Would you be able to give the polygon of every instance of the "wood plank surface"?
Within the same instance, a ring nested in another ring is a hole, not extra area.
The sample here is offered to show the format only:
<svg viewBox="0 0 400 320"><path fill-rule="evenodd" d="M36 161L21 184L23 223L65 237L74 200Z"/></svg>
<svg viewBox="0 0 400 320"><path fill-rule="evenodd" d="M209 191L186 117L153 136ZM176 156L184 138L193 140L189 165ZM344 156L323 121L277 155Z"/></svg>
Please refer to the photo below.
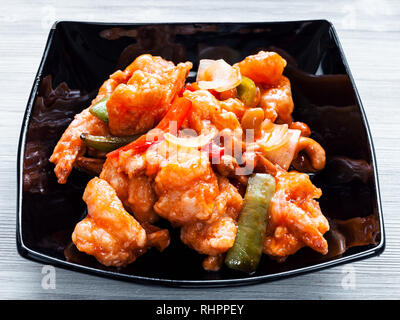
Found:
<svg viewBox="0 0 400 320"><path fill-rule="evenodd" d="M139 1L88 1L84 0L46 1L2 0L0 4L0 142L0 298L7 299L219 299L400 299L400 126L400 1L393 0L321 1L314 0L296 1L211 1L177 0ZM56 289L42 289L42 265L21 258L17 253L15 241L16 194L16 163L17 145L22 118L30 90L42 55L49 29L55 20L70 20L124 22L219 22L304 20L307 19L328 19L334 24L342 44L367 114L376 150L387 239L386 250L381 256L350 264L278 281L232 288L184 289L122 282L56 268ZM349 284L346 277L354 272L355 280Z"/></svg>

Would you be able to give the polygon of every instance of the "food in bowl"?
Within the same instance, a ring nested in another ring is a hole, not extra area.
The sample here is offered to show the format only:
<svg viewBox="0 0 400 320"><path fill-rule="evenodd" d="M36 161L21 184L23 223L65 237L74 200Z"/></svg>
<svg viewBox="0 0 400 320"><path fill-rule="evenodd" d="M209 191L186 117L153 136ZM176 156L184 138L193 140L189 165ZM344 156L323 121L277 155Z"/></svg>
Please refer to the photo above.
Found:
<svg viewBox="0 0 400 320"><path fill-rule="evenodd" d="M125 69L116 71L104 82L90 106L75 117L58 142L50 159L59 183L65 183L74 167L96 176L87 184L83 197L88 209L86 217L77 224L72 235L72 241L79 250L93 256L103 265L121 267L132 263L152 247L162 252L170 243L169 230L158 226L160 219L168 221L172 228L180 228L180 238L183 243L205 256L203 267L207 270L219 270L224 263L230 268L250 273L255 271L262 253L280 262L306 246L322 254L328 253L328 244L323 235L329 230L329 223L321 211L317 200L322 194L321 190L313 185L307 173L322 170L325 165L325 151L319 143L309 137L312 130L305 123L292 121L292 114L294 107L289 79L282 74L287 63L278 53L261 51L233 65L221 60L200 60L196 80L189 83L187 79L193 63L187 62L175 64L160 57L145 54L138 57Z"/></svg>

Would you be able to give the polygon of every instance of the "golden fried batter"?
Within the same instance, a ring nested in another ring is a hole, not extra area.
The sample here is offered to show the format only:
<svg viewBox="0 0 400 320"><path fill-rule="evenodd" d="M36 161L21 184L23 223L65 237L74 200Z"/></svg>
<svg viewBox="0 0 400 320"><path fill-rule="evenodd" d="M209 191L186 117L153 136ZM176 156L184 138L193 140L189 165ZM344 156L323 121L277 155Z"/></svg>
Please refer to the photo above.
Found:
<svg viewBox="0 0 400 320"><path fill-rule="evenodd" d="M226 251L233 246L237 229L237 219L243 203L243 199L236 189L226 178L220 177L218 180L219 195L215 198L213 212L210 218L205 221L185 224L181 230L181 240L186 244L202 254L206 254L211 256L215 256Z"/></svg>
<svg viewBox="0 0 400 320"><path fill-rule="evenodd" d="M226 110L228 103L226 102L221 102L214 97L208 90L199 90L192 92L187 90L183 93L185 97L192 101L192 110L188 118L188 126L193 129L199 134L208 131L211 124L219 130L228 129L241 131L240 123L235 113Z"/></svg>
<svg viewBox="0 0 400 320"><path fill-rule="evenodd" d="M83 199L86 203L88 207L88 213L87 217L77 224L72 235L72 240L79 250L94 256L101 263L107 266L123 266L129 264L146 251L146 232L134 218L126 212L112 187L104 180L97 178L93 178L88 184L83 195Z"/></svg>
<svg viewBox="0 0 400 320"><path fill-rule="evenodd" d="M126 84L120 84L114 91L107 102L107 108L109 120L109 127L110 131L113 135L122 136L131 135L144 132L154 127L162 118L168 110L173 99L182 89L189 71L193 65L189 62L181 63L174 67L168 69L163 72L151 73L140 70L136 70ZM140 65L145 70L153 71L153 67L146 65Z"/></svg>
<svg viewBox="0 0 400 320"><path fill-rule="evenodd" d="M280 123L285 123L290 124L292 121L291 115L294 108L294 104L292 98L291 88L289 79L283 76L282 75L276 85L269 86L265 86L261 91L261 95L259 105L264 111L265 117L273 122L276 120Z"/></svg>
<svg viewBox="0 0 400 320"><path fill-rule="evenodd" d="M149 54L143 54L136 58L126 69L127 73L131 76L136 70L140 70L148 73L155 74L161 74L167 71L169 71L175 68L174 63L166 60L161 57L157 56L153 56Z"/></svg>
<svg viewBox="0 0 400 320"><path fill-rule="evenodd" d="M129 163L123 160L128 158L117 159L111 158L107 159L103 167L100 177L108 182L115 190L119 198L123 203L133 214L136 219L141 223L152 223L159 219L153 209L156 199L155 193L152 184L152 179L144 175L143 170L140 170L143 163L141 155L136 157L129 157ZM132 174L132 170L129 176L124 170L125 166L122 165L123 162L132 167L136 165L138 174Z"/></svg>
<svg viewBox="0 0 400 320"><path fill-rule="evenodd" d="M261 51L256 54L248 56L242 61L237 64L240 68L241 74L253 80L254 82L266 85L276 85L280 80L283 71L286 65L286 61L278 54L274 52L267 52Z"/></svg>
<svg viewBox="0 0 400 320"><path fill-rule="evenodd" d="M208 155L193 148L187 148L183 151L180 147L165 142L159 145L158 153L166 155L165 160L160 163L159 171L155 177L155 188L158 198L158 200L154 206L154 210L162 217L167 219L176 225L181 225L197 221L204 221L209 219L213 211L215 198L218 196L218 182L209 162Z"/></svg>
<svg viewBox="0 0 400 320"><path fill-rule="evenodd" d="M88 108L81 112L82 113L76 115L74 119L66 130L57 144L49 161L56 165L54 171L58 179L58 183L65 184L77 158L85 153L86 147L80 136L83 132L95 135L108 135L108 128L105 123L90 113Z"/></svg>
<svg viewBox="0 0 400 320"><path fill-rule="evenodd" d="M263 252L271 256L276 257L281 260L294 253L304 246L308 246L325 255L328 251L328 245L322 234L329 230L329 224L326 218L322 214L318 203L315 199L319 198L322 193L320 189L315 187L311 182L308 175L292 171L291 172L279 171L276 176L277 183L276 188L276 192L271 202L268 223L264 245Z"/></svg>

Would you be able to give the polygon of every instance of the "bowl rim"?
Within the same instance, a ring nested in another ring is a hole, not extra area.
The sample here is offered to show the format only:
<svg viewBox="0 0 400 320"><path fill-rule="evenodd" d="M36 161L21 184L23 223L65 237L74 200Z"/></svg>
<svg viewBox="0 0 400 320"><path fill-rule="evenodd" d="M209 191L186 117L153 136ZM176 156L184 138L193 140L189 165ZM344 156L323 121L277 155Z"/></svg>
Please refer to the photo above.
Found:
<svg viewBox="0 0 400 320"><path fill-rule="evenodd" d="M50 30L40 64L34 80L23 117L19 139L17 157L17 175L16 240L17 251L23 257L36 262L49 264L66 269L119 280L132 281L140 283L163 285L177 287L183 287L200 288L245 285L275 280L294 276L368 258L382 254L385 250L386 240L380 191L375 150L366 114L341 44L334 26L331 22L325 19L317 19L313 20L270 21L232 22L179 22L146 22L142 23L116 22L94 22L61 20L54 23ZM243 277L245 278L229 279L199 280L169 279L153 277L148 277L103 270L73 263L41 253L29 247L24 243L22 233L22 206L23 166L27 132L33 106L38 90L43 69L58 25L74 23L105 26L117 25L122 26L169 25L196 24L202 25L207 24L229 25L242 24L277 24L298 23L302 22L323 23L328 24L342 61L352 86L356 101L360 109L362 121L365 127L371 155L371 163L373 168L375 191L380 229L380 242L375 246L360 252L328 261L287 271L271 274Z"/></svg>

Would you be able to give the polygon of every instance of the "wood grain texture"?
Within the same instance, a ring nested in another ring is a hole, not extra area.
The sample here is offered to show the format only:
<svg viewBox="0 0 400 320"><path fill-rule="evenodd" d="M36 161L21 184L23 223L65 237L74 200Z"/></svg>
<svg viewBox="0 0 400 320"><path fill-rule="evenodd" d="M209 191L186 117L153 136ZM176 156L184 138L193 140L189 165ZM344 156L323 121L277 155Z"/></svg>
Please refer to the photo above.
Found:
<svg viewBox="0 0 400 320"><path fill-rule="evenodd" d="M69 0L64 2L56 1L3 1L0 6L0 86L1 90L0 109L0 135L1 139L0 158L0 298L31 299L219 299L400 299L400 216L399 212L400 176L400 113L399 109L400 93L400 2L396 0L318 1L254 1L232 0L228 2L184 0L148 1L97 1ZM22 118L30 90L40 61L51 24L55 20L71 20L125 22L140 22L275 21L317 19L328 19L335 25L364 105L371 129L376 151L387 239L386 251L380 256L351 264L278 281L241 287L202 289L182 289L122 282L56 268L56 290L44 290L41 285L43 265L22 259L17 253L15 241L16 191L16 164L17 144ZM355 287L346 289L342 285L349 267L355 271Z"/></svg>

